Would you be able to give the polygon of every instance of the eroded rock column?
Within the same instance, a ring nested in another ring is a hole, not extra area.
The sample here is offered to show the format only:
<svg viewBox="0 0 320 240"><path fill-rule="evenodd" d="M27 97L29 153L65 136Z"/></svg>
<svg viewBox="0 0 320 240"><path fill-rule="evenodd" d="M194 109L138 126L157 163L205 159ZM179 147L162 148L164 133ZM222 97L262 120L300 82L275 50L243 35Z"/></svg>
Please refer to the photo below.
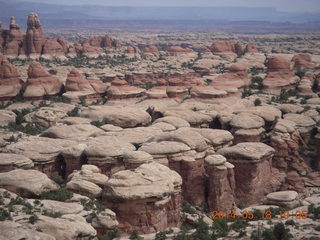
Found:
<svg viewBox="0 0 320 240"><path fill-rule="evenodd" d="M220 149L217 153L225 156L228 161L234 165L235 179L236 186L235 193L237 203L241 203L243 205L248 205L256 203L262 199L264 195L279 187L280 183L280 177L276 176L276 175L272 168L272 160L275 150L271 147L265 144L261 143L245 142L247 143L240 143L231 147Z"/></svg>
<svg viewBox="0 0 320 240"><path fill-rule="evenodd" d="M234 165L228 162L224 156L216 154L217 155L211 155L205 158L205 166L206 172L208 176L208 206L211 211L218 210L216 211L224 210L228 210L233 209L235 205L235 201L234 196L235 186Z"/></svg>
<svg viewBox="0 0 320 240"><path fill-rule="evenodd" d="M111 177L106 184L103 198L104 204L117 214L117 219L119 222L119 228L122 233L129 234L134 230L138 230L142 234L160 231L172 226L180 226L180 216L181 188L182 180L178 173L161 164L155 163L150 163L141 165L141 166L133 171L127 170L118 172Z"/></svg>

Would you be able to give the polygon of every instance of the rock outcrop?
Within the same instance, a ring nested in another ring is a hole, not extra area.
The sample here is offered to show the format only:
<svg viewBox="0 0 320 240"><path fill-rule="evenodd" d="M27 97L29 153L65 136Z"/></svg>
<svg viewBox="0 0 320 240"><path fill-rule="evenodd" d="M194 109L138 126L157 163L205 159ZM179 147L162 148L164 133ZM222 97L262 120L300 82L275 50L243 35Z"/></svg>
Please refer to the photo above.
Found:
<svg viewBox="0 0 320 240"><path fill-rule="evenodd" d="M299 77L298 77L291 71L290 66L290 61L287 60L284 56L278 55L272 55L274 56L269 56L267 61L268 73L266 77L263 82L263 85L267 91L269 91L273 93L279 93L281 89L289 89L293 87L299 81Z"/></svg>
<svg viewBox="0 0 320 240"><path fill-rule="evenodd" d="M58 189L58 185L47 177L45 174L36 170L30 170L16 169L8 172L0 173L0 187L8 190L20 195L24 197L31 197L38 196L44 192L53 190Z"/></svg>
<svg viewBox="0 0 320 240"><path fill-rule="evenodd" d="M23 94L24 98L41 98L44 96L56 95L60 92L62 85L58 78L52 76L44 70L44 69L39 62L33 62L29 65L28 72L28 78L26 84L26 88Z"/></svg>
<svg viewBox="0 0 320 240"><path fill-rule="evenodd" d="M261 200L268 193L278 188L283 180L283 176L277 175L277 171L272 168L272 160L275 150L271 147L262 143L255 143L247 142L245 143L240 143L234 146L221 149L216 152L224 156L225 156L227 160L235 166L234 170L235 176L235 194L237 203L241 203L247 205L255 203Z"/></svg>
<svg viewBox="0 0 320 240"><path fill-rule="evenodd" d="M139 230L140 233L148 233L161 231L167 228L180 225L181 183L182 185L182 179L176 172L171 170L165 166L155 163L144 164L132 171L129 170L117 172L107 181L103 198L104 204L112 210L117 213L117 218L121 232L129 234L134 230Z"/></svg>
<svg viewBox="0 0 320 240"><path fill-rule="evenodd" d="M0 53L0 99L4 99L4 100L13 98L20 94L20 91L22 87L22 83L23 83L19 76L19 75L15 67Z"/></svg>

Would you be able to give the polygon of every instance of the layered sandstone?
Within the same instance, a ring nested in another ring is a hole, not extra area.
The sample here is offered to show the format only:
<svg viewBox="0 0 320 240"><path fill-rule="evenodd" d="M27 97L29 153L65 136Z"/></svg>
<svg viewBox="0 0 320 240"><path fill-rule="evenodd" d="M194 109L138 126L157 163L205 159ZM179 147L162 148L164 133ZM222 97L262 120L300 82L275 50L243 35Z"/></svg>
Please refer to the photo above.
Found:
<svg viewBox="0 0 320 240"><path fill-rule="evenodd" d="M5 57L0 53L0 99L8 99L15 97L20 94L20 91L22 87L22 81L19 77L19 75L15 67L8 61L7 61Z"/></svg>
<svg viewBox="0 0 320 240"><path fill-rule="evenodd" d="M39 62L33 62L29 65L28 72L28 78L26 84L26 88L23 94L24 97L29 98L40 98L44 96L56 95L60 92L62 85L58 78L52 76L44 70L44 69Z"/></svg>
<svg viewBox="0 0 320 240"><path fill-rule="evenodd" d="M134 230L139 230L140 233L148 233L161 231L167 228L180 225L181 183L182 185L182 179L177 173L162 165L155 163L151 163L142 165L133 171L121 171L115 174L106 182L105 193L103 197L105 205L117 213L117 218L121 232L129 234Z"/></svg>

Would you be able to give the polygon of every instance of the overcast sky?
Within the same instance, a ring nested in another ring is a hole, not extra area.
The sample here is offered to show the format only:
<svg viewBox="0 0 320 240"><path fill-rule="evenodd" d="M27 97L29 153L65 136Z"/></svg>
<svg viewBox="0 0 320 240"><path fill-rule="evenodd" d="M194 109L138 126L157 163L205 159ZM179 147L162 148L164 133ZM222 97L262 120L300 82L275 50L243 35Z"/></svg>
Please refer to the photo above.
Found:
<svg viewBox="0 0 320 240"><path fill-rule="evenodd" d="M320 12L320 0L13 0L16 1L21 1L38 2L45 3L68 4L72 5L89 4L93 4L115 6L233 6L256 7L276 7L279 11L298 12Z"/></svg>

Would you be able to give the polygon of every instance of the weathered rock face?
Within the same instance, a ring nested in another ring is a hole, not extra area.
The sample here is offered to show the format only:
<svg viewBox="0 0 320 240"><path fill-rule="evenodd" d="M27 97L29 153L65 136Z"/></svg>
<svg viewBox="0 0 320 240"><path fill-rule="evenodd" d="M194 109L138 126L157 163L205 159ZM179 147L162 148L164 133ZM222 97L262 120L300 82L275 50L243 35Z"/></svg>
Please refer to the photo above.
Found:
<svg viewBox="0 0 320 240"><path fill-rule="evenodd" d="M279 187L283 179L280 178L272 168L272 160L275 150L267 145L260 143L253 143L248 142L244 143L240 143L234 146L218 150L218 154L225 156L227 160L235 166L234 170L235 176L235 194L237 203L241 203L247 205L255 203L262 199L264 195Z"/></svg>
<svg viewBox="0 0 320 240"><path fill-rule="evenodd" d="M259 116L255 115L251 113L241 113L236 115L235 115L230 122L231 130L234 134L235 139L234 140L234 144L236 144L242 142L260 142L262 139L262 135L265 131L264 126L265 126L265 122L263 118Z"/></svg>
<svg viewBox="0 0 320 240"><path fill-rule="evenodd" d="M23 96L27 98L40 98L46 95L55 95L59 93L61 89L62 85L58 78L52 76L44 70L44 69L39 62L33 62L29 65L28 72L28 78L26 84L26 88L24 92Z"/></svg>
<svg viewBox="0 0 320 240"><path fill-rule="evenodd" d="M144 126L148 125L151 121L150 115L145 111L141 109L137 109L133 107L125 107L121 108L110 106L90 106L89 108L82 111L80 115L83 117L89 118L93 121L101 121L104 119L108 120L113 123L113 125L125 128L131 127Z"/></svg>
<svg viewBox="0 0 320 240"><path fill-rule="evenodd" d="M311 56L310 54L300 53L301 54L296 54L292 59L292 60L294 63L294 69L297 71L306 71L306 70L314 68L315 66L312 62Z"/></svg>
<svg viewBox="0 0 320 240"><path fill-rule="evenodd" d="M28 158L22 155L5 153L0 153L0 160L1 158L0 167L0 172L6 172L19 168L32 168L34 165L31 159Z"/></svg>
<svg viewBox="0 0 320 240"><path fill-rule="evenodd" d="M223 211L233 209L235 206L235 200L234 198L235 188L234 167L235 166L225 160L227 159L221 155L209 155L205 160L205 165L206 173L208 176L208 205L209 209L218 209Z"/></svg>
<svg viewBox="0 0 320 240"><path fill-rule="evenodd" d="M22 85L22 81L19 77L19 75L15 67L8 61L7 61L5 57L0 53L0 99L9 99L14 97L18 95L20 92Z"/></svg>
<svg viewBox="0 0 320 240"><path fill-rule="evenodd" d="M88 43L92 46L98 48L120 48L121 46L121 45L118 40L114 39L107 35L104 36L94 37L88 40Z"/></svg>
<svg viewBox="0 0 320 240"><path fill-rule="evenodd" d="M283 172L288 176L285 183L282 187L282 189L294 189L301 194L305 194L306 190L304 186L304 181L302 177L306 175L312 171L300 154L300 149L305 143L298 130L297 125L295 122L285 119L278 120L271 133L270 140L270 144L276 151L273 160L273 166Z"/></svg>
<svg viewBox="0 0 320 240"><path fill-rule="evenodd" d="M244 53L257 53L258 51L256 47L253 43L248 43L246 46L245 51L244 49Z"/></svg>
<svg viewBox="0 0 320 240"><path fill-rule="evenodd" d="M66 46L67 44L64 39L53 38L51 39L46 39L44 43L42 53L42 57L46 57L59 56L65 55L67 52Z"/></svg>
<svg viewBox="0 0 320 240"><path fill-rule="evenodd" d="M268 69L268 73L266 77L263 82L264 87L268 90L272 92L279 92L281 88L282 89L287 89L292 87L299 81L299 77L295 76L293 72L290 69L290 61L289 61L284 57L280 55L272 55L274 56L269 56L267 64Z"/></svg>
<svg viewBox="0 0 320 240"><path fill-rule="evenodd" d="M269 193L266 197L266 201L268 204L275 205L286 208L290 208L291 209L299 206L298 193L295 191L278 191L280 192L275 192Z"/></svg>
<svg viewBox="0 0 320 240"><path fill-rule="evenodd" d="M66 91L93 91L93 89L88 80L81 76L77 69L75 69L75 68L71 70L66 80L65 87Z"/></svg>
<svg viewBox="0 0 320 240"><path fill-rule="evenodd" d="M45 39L44 35L43 34L40 21L38 16L36 13L32 13L28 15L27 30L25 40L25 50L27 55L36 56L37 56L41 55L43 46Z"/></svg>
<svg viewBox="0 0 320 240"><path fill-rule="evenodd" d="M144 48L144 54L147 55L155 55L159 54L159 50L156 46L150 45Z"/></svg>
<svg viewBox="0 0 320 240"><path fill-rule="evenodd" d="M9 172L0 173L0 187L1 187L18 194L24 197L30 197L39 196L43 192L54 190L58 188L58 185L47 177L45 174L36 170L30 170L16 169Z"/></svg>
<svg viewBox="0 0 320 240"><path fill-rule="evenodd" d="M109 178L105 175L100 173L100 169L97 167L93 165L82 165L81 170L79 171L75 171L70 175L68 177L68 182L66 186L69 190L79 194L93 198L100 197L102 192L102 190L108 179Z"/></svg>
<svg viewBox="0 0 320 240"><path fill-rule="evenodd" d="M139 53L140 51L138 47L136 46L131 46L131 45L127 47L127 53L130 54L134 54L134 55Z"/></svg>
<svg viewBox="0 0 320 240"><path fill-rule="evenodd" d="M61 175L65 175L65 165L61 160L60 155L63 149L77 144L73 141L66 140L60 139L53 139L41 137L28 137L28 138L21 140L18 142L8 145L3 151L9 153L13 153L25 156L32 160L34 164L34 168L40 171L46 173L49 177L53 172L58 171Z"/></svg>
<svg viewBox="0 0 320 240"><path fill-rule="evenodd" d="M112 86L107 89L107 94L110 99L122 99L139 98L145 96L146 90L144 89L133 86Z"/></svg>
<svg viewBox="0 0 320 240"><path fill-rule="evenodd" d="M213 42L210 48L210 49L213 53L230 52L235 52L235 47L233 42L231 41L220 40L218 41ZM239 47L238 48L239 50Z"/></svg>
<svg viewBox="0 0 320 240"><path fill-rule="evenodd" d="M182 181L181 177L175 172L160 164L154 163L142 165L133 171L121 171L113 175L108 181L105 188L105 193L103 197L105 205L117 213L117 218L119 222L119 227L121 232L129 234L134 230L139 230L140 233L148 233L160 231L173 226L180 226L180 221L181 187Z"/></svg>
<svg viewBox="0 0 320 240"><path fill-rule="evenodd" d="M4 48L4 53L8 56L12 57L16 57L20 54L23 55L24 53L22 48L24 37L25 36L21 33L19 25L16 24L15 21L14 17L11 17L10 24L10 29L5 31L3 34L4 36L3 42Z"/></svg>

